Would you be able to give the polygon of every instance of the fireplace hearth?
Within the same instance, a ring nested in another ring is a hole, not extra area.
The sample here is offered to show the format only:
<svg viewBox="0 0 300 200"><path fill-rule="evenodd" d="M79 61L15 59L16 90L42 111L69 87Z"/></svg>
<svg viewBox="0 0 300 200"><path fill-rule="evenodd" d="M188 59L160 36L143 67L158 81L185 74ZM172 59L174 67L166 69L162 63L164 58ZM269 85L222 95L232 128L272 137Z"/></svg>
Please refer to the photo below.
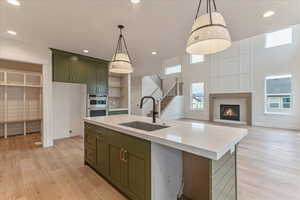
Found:
<svg viewBox="0 0 300 200"><path fill-rule="evenodd" d="M229 105L221 104L220 107L220 118L221 120L225 120L240 121L240 105Z"/></svg>

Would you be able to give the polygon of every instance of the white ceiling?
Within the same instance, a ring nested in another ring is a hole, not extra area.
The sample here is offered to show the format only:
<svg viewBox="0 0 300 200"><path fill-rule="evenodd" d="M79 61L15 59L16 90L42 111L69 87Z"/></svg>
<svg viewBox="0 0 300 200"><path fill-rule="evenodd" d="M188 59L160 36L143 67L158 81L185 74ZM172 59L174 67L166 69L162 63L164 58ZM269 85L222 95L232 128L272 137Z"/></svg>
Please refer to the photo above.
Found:
<svg viewBox="0 0 300 200"><path fill-rule="evenodd" d="M159 71L163 59L184 54L186 41L193 22L198 0L141 0L141 4L131 4L129 0L20 0L22 5L18 7L7 4L5 0L0 0L0 32L2 37L14 38L28 42L40 43L47 46L83 54L82 50L86 48L90 51L87 55L110 60L114 51L118 35L117 25L123 23L126 27L124 32L135 69L135 75L153 74ZM233 39L238 40L259 34L276 30L300 23L300 0L216 0L217 6L225 18ZM268 10L273 10L277 13L271 18L263 19L262 14ZM6 32L7 29L15 30L19 35L10 37ZM158 55L152 55L151 51L157 51Z"/></svg>

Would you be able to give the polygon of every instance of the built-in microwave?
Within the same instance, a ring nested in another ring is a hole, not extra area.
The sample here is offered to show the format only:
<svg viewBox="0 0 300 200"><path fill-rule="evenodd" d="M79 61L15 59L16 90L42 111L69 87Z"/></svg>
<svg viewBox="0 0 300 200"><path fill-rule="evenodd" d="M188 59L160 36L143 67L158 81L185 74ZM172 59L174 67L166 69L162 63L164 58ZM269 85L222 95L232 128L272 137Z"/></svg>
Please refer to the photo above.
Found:
<svg viewBox="0 0 300 200"><path fill-rule="evenodd" d="M107 96L106 96L88 95L87 102L87 115L90 117L100 116L104 116L106 115L107 105Z"/></svg>

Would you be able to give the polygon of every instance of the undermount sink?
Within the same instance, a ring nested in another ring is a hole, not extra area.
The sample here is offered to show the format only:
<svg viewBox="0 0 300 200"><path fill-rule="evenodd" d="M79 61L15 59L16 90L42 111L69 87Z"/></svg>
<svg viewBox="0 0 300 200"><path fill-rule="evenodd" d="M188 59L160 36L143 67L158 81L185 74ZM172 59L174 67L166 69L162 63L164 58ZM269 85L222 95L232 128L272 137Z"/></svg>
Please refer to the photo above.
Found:
<svg viewBox="0 0 300 200"><path fill-rule="evenodd" d="M142 130L147 131L153 131L162 129L166 128L170 127L169 126L154 124L144 122L140 121L133 121L131 122L118 124L120 125L128 127Z"/></svg>

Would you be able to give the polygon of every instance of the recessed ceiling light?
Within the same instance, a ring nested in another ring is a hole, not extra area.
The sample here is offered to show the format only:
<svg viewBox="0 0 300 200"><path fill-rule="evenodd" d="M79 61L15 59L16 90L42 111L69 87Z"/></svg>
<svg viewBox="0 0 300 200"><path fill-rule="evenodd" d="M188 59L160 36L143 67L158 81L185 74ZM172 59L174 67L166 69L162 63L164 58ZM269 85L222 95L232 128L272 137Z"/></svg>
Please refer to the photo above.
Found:
<svg viewBox="0 0 300 200"><path fill-rule="evenodd" d="M20 6L21 5L19 1L17 0L5 0L8 1L6 2L15 6Z"/></svg>
<svg viewBox="0 0 300 200"><path fill-rule="evenodd" d="M17 32L10 30L8 30L7 33L13 35L17 35Z"/></svg>
<svg viewBox="0 0 300 200"><path fill-rule="evenodd" d="M274 11L270 10L266 12L263 14L264 19L265 18L267 18L272 16L276 13Z"/></svg>
<svg viewBox="0 0 300 200"><path fill-rule="evenodd" d="M90 52L86 49L82 51L85 53L87 53Z"/></svg>
<svg viewBox="0 0 300 200"><path fill-rule="evenodd" d="M153 53L152 51L152 55L157 55L158 53L154 51Z"/></svg>
<svg viewBox="0 0 300 200"><path fill-rule="evenodd" d="M141 0L130 0L132 4L133 3L136 4L140 3Z"/></svg>

